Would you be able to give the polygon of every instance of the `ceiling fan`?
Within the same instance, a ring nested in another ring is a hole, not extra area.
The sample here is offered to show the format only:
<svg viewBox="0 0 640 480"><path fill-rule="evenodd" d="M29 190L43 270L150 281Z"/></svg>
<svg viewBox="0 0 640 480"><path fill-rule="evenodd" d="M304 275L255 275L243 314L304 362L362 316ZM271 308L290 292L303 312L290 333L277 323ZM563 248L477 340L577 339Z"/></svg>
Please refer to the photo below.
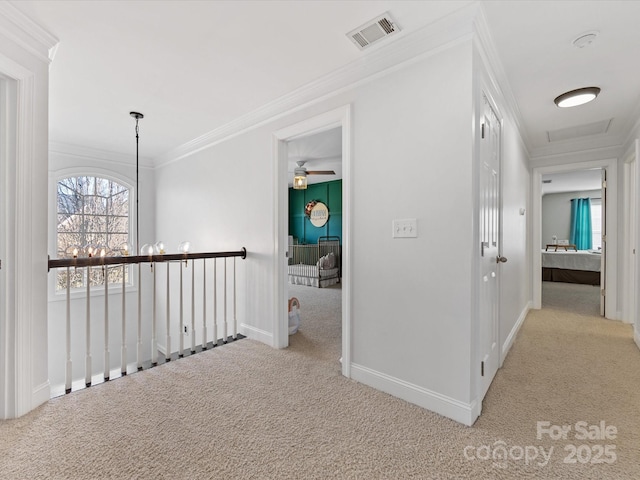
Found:
<svg viewBox="0 0 640 480"><path fill-rule="evenodd" d="M297 166L294 170L293 189L307 189L307 175L336 175L335 171L331 170L317 170L311 171L307 170L304 166L306 162L301 160L296 162Z"/></svg>

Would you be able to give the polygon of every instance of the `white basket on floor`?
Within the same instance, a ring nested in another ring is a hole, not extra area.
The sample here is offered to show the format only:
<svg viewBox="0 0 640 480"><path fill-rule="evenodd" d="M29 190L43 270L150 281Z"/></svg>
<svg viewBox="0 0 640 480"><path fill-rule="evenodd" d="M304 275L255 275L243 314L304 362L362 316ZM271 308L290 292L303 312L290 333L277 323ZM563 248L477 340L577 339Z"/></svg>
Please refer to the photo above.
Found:
<svg viewBox="0 0 640 480"><path fill-rule="evenodd" d="M298 330L300 323L300 305L299 301L296 297L292 297L288 303L288 317L289 335L295 334Z"/></svg>

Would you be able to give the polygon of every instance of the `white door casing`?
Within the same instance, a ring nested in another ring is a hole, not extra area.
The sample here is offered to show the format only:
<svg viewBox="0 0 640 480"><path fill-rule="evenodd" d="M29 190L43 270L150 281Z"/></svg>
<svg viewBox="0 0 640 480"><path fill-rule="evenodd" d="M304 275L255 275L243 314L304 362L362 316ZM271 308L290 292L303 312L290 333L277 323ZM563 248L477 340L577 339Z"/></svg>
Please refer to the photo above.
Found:
<svg viewBox="0 0 640 480"><path fill-rule="evenodd" d="M600 307L600 315L604 317L606 316L606 275L607 243L606 215L607 195L607 171L603 167L602 171L601 194L601 231L602 237L601 252L601 265L600 278L601 284Z"/></svg>
<svg viewBox="0 0 640 480"><path fill-rule="evenodd" d="M606 221L607 241L607 251L602 255L605 255L606 269L604 273L607 289L607 294L605 298L605 317L611 319L617 319L617 260L618 256L617 241L618 230L617 211L618 207L617 196L617 158L608 159L534 167L532 171L532 205L532 230L531 243L533 255L532 260L532 291L533 309L541 309L542 288L541 263L542 239L542 195L541 188L543 174L567 172L596 168L607 169L607 193L608 201L604 207Z"/></svg>
<svg viewBox="0 0 640 480"><path fill-rule="evenodd" d="M501 215L501 186L500 181L501 159L501 122L487 99L485 95L481 125L480 170L480 215L479 224L481 265L478 291L480 295L479 309L480 363L480 400L484 397L498 369L500 359L499 336L499 273L504 259L501 255Z"/></svg>
<svg viewBox="0 0 640 480"><path fill-rule="evenodd" d="M623 321L628 323L635 324L636 318L636 259L637 239L636 235L637 217L636 199L638 194L637 190L636 175L637 163L635 146L634 142L634 148L631 154L627 156L624 166L624 220L623 224L624 232L624 265L625 270L624 275L625 297Z"/></svg>
<svg viewBox="0 0 640 480"><path fill-rule="evenodd" d="M288 211L287 142L291 140L338 127L342 129L342 278L342 374L347 377L351 376L351 295L352 290L351 241L351 105L346 105L274 132L273 139L275 214L274 239L275 253L274 304L273 347L278 348L288 347L288 323L287 306L288 282L286 253L288 248Z"/></svg>
<svg viewBox="0 0 640 480"><path fill-rule="evenodd" d="M639 349L640 347L640 303L636 296L637 288L640 283L640 255L638 255L638 241L640 241L640 223L637 216L638 212L638 205L640 198L640 168L638 164L640 161L640 140L636 140L635 145L635 159L633 171L633 181L633 207L631 211L634 223L632 240L633 262L634 267L632 272L633 278L633 284L636 290L630 293L634 300L632 305L633 309L633 314L635 318L634 329L634 333L633 337Z"/></svg>

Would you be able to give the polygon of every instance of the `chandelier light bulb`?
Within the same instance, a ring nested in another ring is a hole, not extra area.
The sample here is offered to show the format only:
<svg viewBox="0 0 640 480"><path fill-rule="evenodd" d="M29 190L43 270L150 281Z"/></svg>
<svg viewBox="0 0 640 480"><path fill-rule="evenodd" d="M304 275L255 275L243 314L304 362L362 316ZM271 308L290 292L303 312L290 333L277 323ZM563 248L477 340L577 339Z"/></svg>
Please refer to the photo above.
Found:
<svg viewBox="0 0 640 480"><path fill-rule="evenodd" d="M152 245L148 244L144 244L141 250L140 254L144 256L152 256L154 252L154 248Z"/></svg>
<svg viewBox="0 0 640 480"><path fill-rule="evenodd" d="M158 255L162 255L165 254L165 246L163 242L161 241L159 241L155 243L154 248L154 254Z"/></svg>
<svg viewBox="0 0 640 480"><path fill-rule="evenodd" d="M120 252L122 255L123 256L129 256L131 253L133 249L131 245L128 243L124 243L120 248Z"/></svg>
<svg viewBox="0 0 640 480"><path fill-rule="evenodd" d="M182 241L184 242L181 242L178 248L180 253L189 253L191 246L190 242L186 241Z"/></svg>

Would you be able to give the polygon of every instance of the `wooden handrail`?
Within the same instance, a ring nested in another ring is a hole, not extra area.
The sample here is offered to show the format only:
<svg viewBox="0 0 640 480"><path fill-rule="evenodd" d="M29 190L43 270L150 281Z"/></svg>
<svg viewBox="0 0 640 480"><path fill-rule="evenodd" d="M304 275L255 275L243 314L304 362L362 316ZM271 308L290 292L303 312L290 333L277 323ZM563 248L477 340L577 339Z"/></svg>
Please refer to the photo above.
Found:
<svg viewBox="0 0 640 480"><path fill-rule="evenodd" d="M69 258L48 260L48 269L54 268L98 266L111 265L149 263L158 263L172 261L180 261L193 259L214 258L239 257L245 259L247 255L246 247L242 247L240 251L217 252L166 254L130 256L102 256Z"/></svg>

